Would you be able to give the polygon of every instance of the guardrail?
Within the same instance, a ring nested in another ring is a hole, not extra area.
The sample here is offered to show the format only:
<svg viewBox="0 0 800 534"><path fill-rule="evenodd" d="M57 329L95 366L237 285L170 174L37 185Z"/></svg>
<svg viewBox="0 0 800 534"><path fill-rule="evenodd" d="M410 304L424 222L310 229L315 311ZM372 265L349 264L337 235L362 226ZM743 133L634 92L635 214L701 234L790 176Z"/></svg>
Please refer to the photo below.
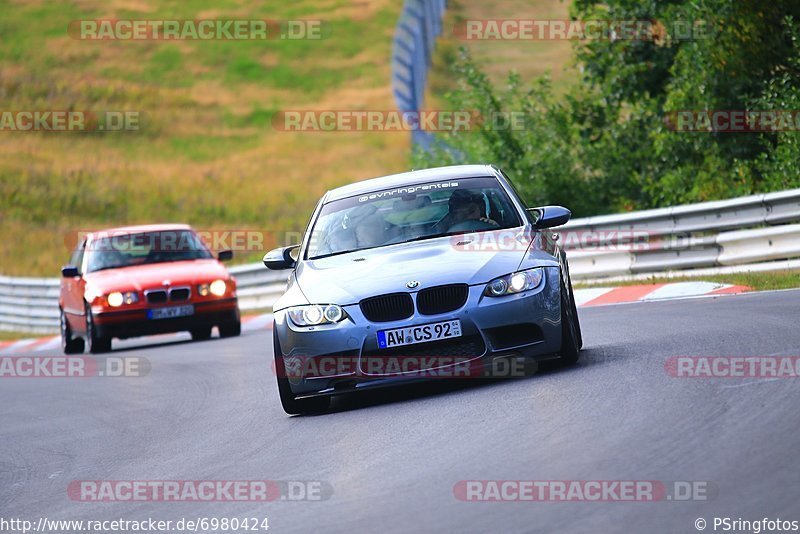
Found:
<svg viewBox="0 0 800 534"><path fill-rule="evenodd" d="M569 257L571 274L576 280L663 273L698 268L702 274L710 268L728 269L732 265L759 271L799 268L800 262L775 261L800 257L800 224L781 224L800 222L800 189L720 201L573 220L558 231ZM0 330L15 330L45 333L58 332L58 298L60 283L59 278L16 278L0 276ZM269 271L260 263L231 267L230 272L237 278L240 308L244 311L269 309L286 288L287 273Z"/></svg>
<svg viewBox="0 0 800 534"><path fill-rule="evenodd" d="M571 274L577 279L597 278L690 269L741 265L800 256L800 225L787 223L800 221L800 189L681 206L572 220L558 231L564 245L569 252Z"/></svg>
<svg viewBox="0 0 800 534"><path fill-rule="evenodd" d="M728 200L708 202L620 214L598 216L572 220L562 228L571 232L593 232L600 236L605 232L616 231L632 231L646 233L652 236L681 234L738 229L762 225L772 225L800 220L800 189L782 191L736 198Z"/></svg>
<svg viewBox="0 0 800 534"><path fill-rule="evenodd" d="M0 276L0 330L23 331L38 333L47 333L58 331L58 299L60 288L60 280L56 278L16 278Z"/></svg>
<svg viewBox="0 0 800 534"><path fill-rule="evenodd" d="M428 73L437 36L442 33L442 19L446 6L446 0L406 0L395 31L392 56L392 87L398 109L402 112L417 112L422 109ZM412 142L426 149L430 147L433 138L430 133L417 129L412 132Z"/></svg>
<svg viewBox="0 0 800 534"><path fill-rule="evenodd" d="M236 278L240 310L247 311L266 309L270 309L275 301L282 295L286 288L289 271L268 271L262 262L233 267L229 270Z"/></svg>

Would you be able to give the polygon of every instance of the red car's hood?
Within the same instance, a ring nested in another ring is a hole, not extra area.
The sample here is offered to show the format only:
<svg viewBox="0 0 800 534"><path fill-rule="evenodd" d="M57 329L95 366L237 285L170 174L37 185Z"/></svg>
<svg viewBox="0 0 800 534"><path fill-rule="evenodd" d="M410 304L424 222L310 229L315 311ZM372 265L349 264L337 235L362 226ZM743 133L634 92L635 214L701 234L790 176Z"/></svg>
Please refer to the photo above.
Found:
<svg viewBox="0 0 800 534"><path fill-rule="evenodd" d="M150 288L162 287L166 284L170 286L192 285L210 282L216 279L228 279L229 275L225 267L217 259L199 260L158 263L104 270L89 273L84 276L86 283L94 289L103 294L113 291L128 291L135 290L139 291Z"/></svg>

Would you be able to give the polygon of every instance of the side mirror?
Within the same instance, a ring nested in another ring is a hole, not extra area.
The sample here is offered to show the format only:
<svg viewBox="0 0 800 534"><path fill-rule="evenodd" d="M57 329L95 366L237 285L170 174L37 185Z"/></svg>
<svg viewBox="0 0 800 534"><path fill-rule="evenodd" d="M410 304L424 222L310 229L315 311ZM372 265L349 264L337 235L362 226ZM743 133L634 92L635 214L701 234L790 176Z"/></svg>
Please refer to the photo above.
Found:
<svg viewBox="0 0 800 534"><path fill-rule="evenodd" d="M274 249L263 256L263 263L268 269L275 270L282 270L294 268L296 261L291 253L300 246L298 245L294 245L290 246L284 247Z"/></svg>
<svg viewBox="0 0 800 534"><path fill-rule="evenodd" d="M229 261L233 259L233 251L231 250L221 250L218 254L218 260L221 261Z"/></svg>
<svg viewBox="0 0 800 534"><path fill-rule="evenodd" d="M79 272L76 266L67 265L67 266L62 267L61 271L62 277L67 278L73 278L79 276Z"/></svg>
<svg viewBox="0 0 800 534"><path fill-rule="evenodd" d="M560 226L567 223L571 217L571 211L561 206L542 206L544 207L529 208L528 211L532 212L538 216L534 224L534 229L545 229Z"/></svg>

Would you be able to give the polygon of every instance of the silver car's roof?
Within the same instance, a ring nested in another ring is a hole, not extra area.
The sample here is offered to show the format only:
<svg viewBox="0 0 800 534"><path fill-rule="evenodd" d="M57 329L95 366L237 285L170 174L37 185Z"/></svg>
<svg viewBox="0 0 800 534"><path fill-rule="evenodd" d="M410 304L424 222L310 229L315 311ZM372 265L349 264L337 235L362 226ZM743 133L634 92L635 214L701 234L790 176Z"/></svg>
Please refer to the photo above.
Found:
<svg viewBox="0 0 800 534"><path fill-rule="evenodd" d="M324 202L397 187L436 181L440 181L473 177L499 177L499 171L492 165L458 165L413 171L360 181L331 190L324 196Z"/></svg>

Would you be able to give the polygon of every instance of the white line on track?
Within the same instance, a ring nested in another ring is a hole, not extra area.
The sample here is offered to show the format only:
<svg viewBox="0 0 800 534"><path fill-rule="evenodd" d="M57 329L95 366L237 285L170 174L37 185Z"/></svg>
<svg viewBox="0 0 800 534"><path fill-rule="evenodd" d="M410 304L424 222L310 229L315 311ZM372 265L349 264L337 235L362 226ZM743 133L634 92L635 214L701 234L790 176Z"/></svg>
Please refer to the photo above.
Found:
<svg viewBox="0 0 800 534"><path fill-rule="evenodd" d="M24 348L29 345L34 343L38 340L34 338L35 339L25 339L17 341L8 346L2 350L0 350L0 354L11 354Z"/></svg>
<svg viewBox="0 0 800 534"><path fill-rule="evenodd" d="M36 352L54 349L60 347L60 341L61 341L59 336L55 336L50 339L34 349L34 352Z"/></svg>

